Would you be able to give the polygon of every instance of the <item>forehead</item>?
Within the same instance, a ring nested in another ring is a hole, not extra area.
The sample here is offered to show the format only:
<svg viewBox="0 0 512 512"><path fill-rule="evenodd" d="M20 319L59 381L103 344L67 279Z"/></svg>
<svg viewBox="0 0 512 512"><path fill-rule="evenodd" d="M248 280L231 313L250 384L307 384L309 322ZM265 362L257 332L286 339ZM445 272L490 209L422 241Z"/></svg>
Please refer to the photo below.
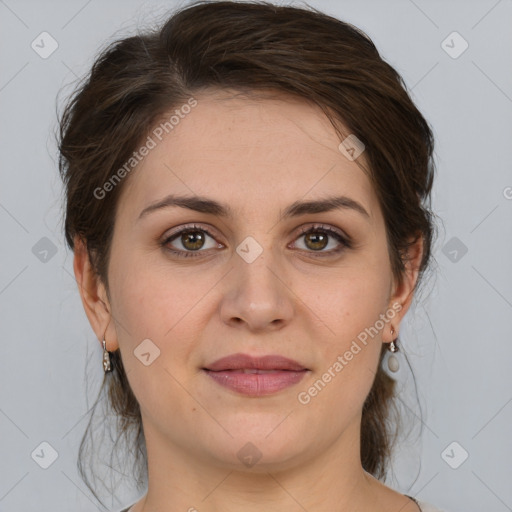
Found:
<svg viewBox="0 0 512 512"><path fill-rule="evenodd" d="M267 209L272 201L279 207L301 199L310 199L333 194L346 194L363 203L373 219L378 204L365 169L364 153L352 162L339 148L340 139L333 126L319 107L296 97L280 94L244 94L234 91L210 91L193 96L198 104L175 120L171 128L161 123L149 134L155 145L136 167L123 194L131 196L128 205L139 208L170 193L207 196L223 202L229 201L233 210L254 210L263 204ZM162 119L169 120L178 106Z"/></svg>

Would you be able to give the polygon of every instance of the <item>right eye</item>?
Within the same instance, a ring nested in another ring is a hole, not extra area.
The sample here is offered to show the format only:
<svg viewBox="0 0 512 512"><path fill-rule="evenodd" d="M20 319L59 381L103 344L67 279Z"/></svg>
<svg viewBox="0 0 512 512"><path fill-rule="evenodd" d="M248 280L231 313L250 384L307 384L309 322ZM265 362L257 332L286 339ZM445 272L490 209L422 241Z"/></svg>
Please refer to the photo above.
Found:
<svg viewBox="0 0 512 512"><path fill-rule="evenodd" d="M206 228L195 225L187 226L165 238L161 245L178 257L199 257L201 252L207 252L203 250L207 237L214 239L213 236ZM168 245L175 241L176 241L183 247L180 249L172 248ZM215 242L205 249L219 248L219 244Z"/></svg>

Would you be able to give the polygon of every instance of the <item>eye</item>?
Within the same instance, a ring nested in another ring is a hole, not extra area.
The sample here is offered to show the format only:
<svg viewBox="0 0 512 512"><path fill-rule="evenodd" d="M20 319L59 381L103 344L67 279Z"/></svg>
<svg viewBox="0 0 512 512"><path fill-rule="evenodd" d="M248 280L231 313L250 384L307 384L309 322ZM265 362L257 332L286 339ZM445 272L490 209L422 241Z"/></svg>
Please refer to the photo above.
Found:
<svg viewBox="0 0 512 512"><path fill-rule="evenodd" d="M324 225L316 225L312 226L301 228L299 238L303 238L306 252L317 252L321 257L339 253L346 248L350 248L351 246L349 239L340 232ZM330 238L334 238L338 243L339 247L331 250L326 251L322 250L329 246Z"/></svg>
<svg viewBox="0 0 512 512"><path fill-rule="evenodd" d="M186 227L166 238L162 243L165 248L178 257L198 257L200 252L206 252L200 250L205 248L206 239L210 238L213 240L213 235L205 228L194 225ZM175 241L179 245L183 248L174 249L169 247L169 244ZM205 249L217 248L221 245L214 241Z"/></svg>

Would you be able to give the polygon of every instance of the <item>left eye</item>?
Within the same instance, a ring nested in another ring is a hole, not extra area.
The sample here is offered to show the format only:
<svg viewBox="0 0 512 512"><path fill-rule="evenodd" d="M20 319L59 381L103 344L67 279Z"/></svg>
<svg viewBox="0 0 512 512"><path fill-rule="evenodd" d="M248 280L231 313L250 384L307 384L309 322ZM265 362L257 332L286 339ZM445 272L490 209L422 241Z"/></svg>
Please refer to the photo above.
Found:
<svg viewBox="0 0 512 512"><path fill-rule="evenodd" d="M190 226L176 233L165 239L162 243L170 252L179 257L194 257L198 256L202 249L222 248L222 244L217 243L212 235L207 229L197 226ZM316 253L320 256L340 253L343 249L350 247L349 240L340 233L328 227L320 226L310 226L301 230L297 239L303 238L305 243L305 248L299 248L308 252ZM329 244L330 238L334 238L338 243L339 247L329 250L324 250ZM182 249L178 248L170 248L169 244L176 240L182 245ZM206 238L211 238L212 242L209 247L205 246Z"/></svg>
<svg viewBox="0 0 512 512"><path fill-rule="evenodd" d="M326 227L317 227L313 226L302 230L300 235L298 238L304 238L306 247L311 249L315 252L330 253L337 253L345 247L349 246L348 241L338 232ZM328 246L330 238L334 238L343 247L327 251L322 251Z"/></svg>

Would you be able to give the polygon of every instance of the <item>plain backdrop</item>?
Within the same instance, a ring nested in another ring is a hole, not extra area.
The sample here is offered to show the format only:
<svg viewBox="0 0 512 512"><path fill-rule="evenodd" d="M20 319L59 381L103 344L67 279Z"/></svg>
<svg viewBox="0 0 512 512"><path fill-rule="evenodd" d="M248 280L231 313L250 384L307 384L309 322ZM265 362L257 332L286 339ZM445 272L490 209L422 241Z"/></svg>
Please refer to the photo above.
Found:
<svg viewBox="0 0 512 512"><path fill-rule="evenodd" d="M512 1L340 0L311 0L308 4L358 26L370 35L383 57L400 72L416 104L435 130L437 174L432 206L442 220L434 250L435 268L401 329L401 339L416 377L418 400L407 369L400 372L401 392L400 401L410 420L412 434L400 441L387 483L404 492L451 512L503 512L512 510L511 464L512 362L512 50ZM87 412L102 380L101 348L85 316L72 271L73 255L66 249L62 229L62 189L57 169L57 156L53 133L57 128L56 105L67 98L76 80L88 71L97 52L109 41L151 26L179 4L172 2L74 0L48 1L0 0L0 231L0 326L2 338L0 365L0 512L58 512L102 510L76 472L77 449L88 419ZM108 501L112 511L133 503L139 496L127 482Z"/></svg>

